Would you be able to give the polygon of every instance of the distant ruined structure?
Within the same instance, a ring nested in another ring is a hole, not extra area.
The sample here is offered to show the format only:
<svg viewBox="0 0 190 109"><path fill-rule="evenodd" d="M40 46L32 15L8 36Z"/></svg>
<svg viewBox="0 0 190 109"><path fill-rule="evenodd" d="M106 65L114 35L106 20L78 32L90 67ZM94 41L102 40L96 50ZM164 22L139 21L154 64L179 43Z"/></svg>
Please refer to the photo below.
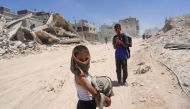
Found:
<svg viewBox="0 0 190 109"><path fill-rule="evenodd" d="M102 41L111 41L113 37L115 34L114 26L117 22L118 23L121 25L122 29L122 33L124 33L132 37L139 37L140 29L139 24L139 20L138 20L135 18L130 17L125 19L124 19L112 24L113 25L107 25L105 24L101 26L99 30L100 30L98 34L98 36L101 40Z"/></svg>
<svg viewBox="0 0 190 109"><path fill-rule="evenodd" d="M8 7L1 6L0 9L0 16L3 16L6 20L8 22L12 21L16 19L20 18L29 14L32 14L32 17L30 18L26 18L28 19L23 20L23 26L31 29L42 25L48 20L51 14L50 13L42 12L34 12L26 9L17 11L17 13L11 12L11 9L7 8Z"/></svg>
<svg viewBox="0 0 190 109"><path fill-rule="evenodd" d="M0 16L3 16L6 20L7 21L11 21L18 18L20 17L15 13L10 11L12 10L6 7L1 6L0 9Z"/></svg>
<svg viewBox="0 0 190 109"><path fill-rule="evenodd" d="M100 28L100 32L98 34L100 40L101 38L101 41L104 41L102 42L107 41L111 41L112 37L116 34L115 33L113 26L104 24L104 26L103 24Z"/></svg>
<svg viewBox="0 0 190 109"><path fill-rule="evenodd" d="M137 18L130 17L129 18L121 20L120 19L118 23L121 24L122 28L122 32L124 33L128 33L130 36L135 37L139 37L140 29L139 24L139 20L135 19Z"/></svg>
<svg viewBox="0 0 190 109"><path fill-rule="evenodd" d="M95 25L90 23L86 20L81 20L77 23L73 24L72 25L75 30L82 38L83 39L87 40L88 41L93 41L98 40L96 29L96 26Z"/></svg>
<svg viewBox="0 0 190 109"><path fill-rule="evenodd" d="M156 27L151 29L146 29L143 34L142 37L143 39L147 39L151 37L156 36L156 33L157 35L160 30L160 29Z"/></svg>

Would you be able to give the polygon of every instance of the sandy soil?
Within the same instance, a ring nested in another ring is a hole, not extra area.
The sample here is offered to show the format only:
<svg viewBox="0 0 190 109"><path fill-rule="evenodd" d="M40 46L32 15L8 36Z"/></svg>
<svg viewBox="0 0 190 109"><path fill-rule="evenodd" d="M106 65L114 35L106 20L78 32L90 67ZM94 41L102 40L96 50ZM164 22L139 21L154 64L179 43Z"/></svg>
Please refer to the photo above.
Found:
<svg viewBox="0 0 190 109"><path fill-rule="evenodd" d="M70 59L72 50L74 46L66 46L65 48L61 48L54 51L47 51L43 53L34 55L30 55L25 57L15 58L8 60L0 60L0 109L75 109L77 102L77 97L75 88L74 84L73 75L70 71ZM121 86L117 86L116 83L115 62L114 57L114 51L111 44L105 45L106 44L90 45L86 45L90 50L92 58L90 72L93 75L105 75L111 77L113 81L115 95L112 99L112 104L108 109L190 109L190 99L184 94L180 88L177 83L176 77L163 66L158 63L156 57L152 58L150 52L147 47L142 45L142 41L138 39L134 39L134 45L132 49L132 57L128 62L129 70L128 87ZM151 69L150 71L144 74L137 74L135 73L138 67L137 64L140 61L144 61L146 65L150 65Z"/></svg>

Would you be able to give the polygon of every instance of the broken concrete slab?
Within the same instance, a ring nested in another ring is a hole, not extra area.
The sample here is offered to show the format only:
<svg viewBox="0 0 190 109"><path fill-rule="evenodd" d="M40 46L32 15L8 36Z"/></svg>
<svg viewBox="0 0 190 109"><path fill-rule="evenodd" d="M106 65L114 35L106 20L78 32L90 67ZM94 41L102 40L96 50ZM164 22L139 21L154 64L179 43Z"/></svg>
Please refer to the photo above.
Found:
<svg viewBox="0 0 190 109"><path fill-rule="evenodd" d="M164 48L169 49L167 48L172 49L190 49L190 43L166 43L164 47Z"/></svg>
<svg viewBox="0 0 190 109"><path fill-rule="evenodd" d="M59 39L55 36L51 34L46 32L47 31L37 31L39 32L35 32L36 36L40 39L43 44L48 44L57 43L61 40Z"/></svg>
<svg viewBox="0 0 190 109"><path fill-rule="evenodd" d="M24 43L25 41L26 43L25 35L24 37L24 32L20 29L19 29L16 34L16 39Z"/></svg>
<svg viewBox="0 0 190 109"><path fill-rule="evenodd" d="M67 44L76 43L80 43L82 40L79 38L73 38L71 39L60 40L59 43L60 44Z"/></svg>
<svg viewBox="0 0 190 109"><path fill-rule="evenodd" d="M7 33L8 35L8 40L10 40L14 37L21 26L22 25L22 21L21 21L17 23L16 24L11 26L8 31Z"/></svg>
<svg viewBox="0 0 190 109"><path fill-rule="evenodd" d="M33 13L29 14L16 20L14 20L10 22L6 23L6 27L8 28L15 24L16 23L17 23L25 19L32 17L33 14L31 14Z"/></svg>

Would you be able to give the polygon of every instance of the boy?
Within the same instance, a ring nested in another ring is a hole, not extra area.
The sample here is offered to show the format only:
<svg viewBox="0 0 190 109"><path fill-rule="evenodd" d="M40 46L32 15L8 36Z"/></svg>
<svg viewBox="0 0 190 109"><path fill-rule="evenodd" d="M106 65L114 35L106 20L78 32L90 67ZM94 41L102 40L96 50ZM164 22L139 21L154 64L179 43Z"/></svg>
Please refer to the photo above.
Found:
<svg viewBox="0 0 190 109"><path fill-rule="evenodd" d="M116 70L118 82L119 86L120 85L124 84L122 85L128 86L127 82L126 80L128 76L127 65L127 60L129 57L129 53L127 49L130 46L124 42L124 37L125 39L126 35L121 33L121 26L120 24L116 24L114 27L116 34L113 38L113 47L115 50L115 54L116 66ZM122 84L121 78L121 67L123 71L123 82Z"/></svg>

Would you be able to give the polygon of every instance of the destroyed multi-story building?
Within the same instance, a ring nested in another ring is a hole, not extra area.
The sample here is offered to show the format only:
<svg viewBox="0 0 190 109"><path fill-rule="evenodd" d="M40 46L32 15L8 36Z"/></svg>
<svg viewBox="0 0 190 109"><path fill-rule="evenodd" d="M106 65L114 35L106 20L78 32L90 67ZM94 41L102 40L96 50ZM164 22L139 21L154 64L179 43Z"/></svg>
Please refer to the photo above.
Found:
<svg viewBox="0 0 190 109"><path fill-rule="evenodd" d="M43 25L44 21L43 23L43 20L42 20L37 17L35 12L25 9L26 10L23 10L17 11L17 13L20 17L30 14L32 14L32 17L30 18L26 18L28 19L23 20L23 26L28 28L32 29L39 26Z"/></svg>
<svg viewBox="0 0 190 109"><path fill-rule="evenodd" d="M6 20L8 22L18 18L20 17L15 13L10 11L12 10L6 7L2 6L0 8L0 16L3 16Z"/></svg>
<svg viewBox="0 0 190 109"><path fill-rule="evenodd" d="M46 22L49 18L51 14L52 13L42 11L38 12L34 12L26 9L24 10L17 11L17 14L20 16L24 16L28 14L32 14L31 13L33 14L33 18L40 20L44 22Z"/></svg>
<svg viewBox="0 0 190 109"><path fill-rule="evenodd" d="M72 25L75 30L82 38L83 39L89 41L93 41L98 40L96 29L96 26L94 24L90 23L86 20L81 20L77 23L73 24Z"/></svg>
<svg viewBox="0 0 190 109"><path fill-rule="evenodd" d="M156 35L159 31L160 29L156 27L151 29L146 29L143 34L142 37L144 39L146 39Z"/></svg>
<svg viewBox="0 0 190 109"><path fill-rule="evenodd" d="M135 18L129 17L129 18L121 20L119 20L119 21L112 24L112 26L110 25L105 25L105 24L101 26L99 30L100 30L98 34L99 38L103 41L109 41L113 38L114 34L115 36L114 25L118 23L120 24L122 29L122 33L124 33L132 37L139 37L140 28L139 27L139 20L138 20Z"/></svg>
<svg viewBox="0 0 190 109"><path fill-rule="evenodd" d="M113 26L104 24L105 25L101 25L100 29L98 30L100 30L98 34L100 40L101 38L101 41L110 41L115 34Z"/></svg>
<svg viewBox="0 0 190 109"><path fill-rule="evenodd" d="M139 20L135 19L137 18L130 17L129 18L121 20L120 19L118 23L121 24L122 28L122 32L125 33L126 33L133 37L139 37L139 33L140 29L139 26L140 28L139 24Z"/></svg>
<svg viewBox="0 0 190 109"><path fill-rule="evenodd" d="M42 22L47 22L47 21L49 18L51 14L52 13L42 11L41 12L37 12L36 11L35 16L37 16L37 19L44 21Z"/></svg>

